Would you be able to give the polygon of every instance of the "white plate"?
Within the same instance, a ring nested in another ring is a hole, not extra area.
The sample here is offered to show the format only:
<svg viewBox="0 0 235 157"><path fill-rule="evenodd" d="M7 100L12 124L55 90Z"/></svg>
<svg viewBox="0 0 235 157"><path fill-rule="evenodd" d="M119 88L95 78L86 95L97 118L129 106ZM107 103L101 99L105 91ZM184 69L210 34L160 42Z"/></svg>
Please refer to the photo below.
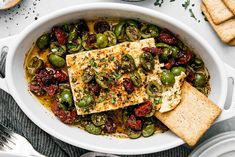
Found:
<svg viewBox="0 0 235 157"><path fill-rule="evenodd" d="M225 132L227 133L222 133L207 140L198 146L189 156L190 157L234 157L235 155L235 132Z"/></svg>

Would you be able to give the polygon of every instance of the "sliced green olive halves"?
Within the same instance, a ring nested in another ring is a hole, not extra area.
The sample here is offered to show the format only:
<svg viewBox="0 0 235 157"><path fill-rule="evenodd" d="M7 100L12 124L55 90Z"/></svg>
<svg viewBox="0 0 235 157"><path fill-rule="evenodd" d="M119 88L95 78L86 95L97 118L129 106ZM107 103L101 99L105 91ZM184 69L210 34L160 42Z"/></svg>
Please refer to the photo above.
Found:
<svg viewBox="0 0 235 157"><path fill-rule="evenodd" d="M128 26L126 29L126 34L129 40L132 41L136 41L140 39L141 38L141 34L138 28L134 26Z"/></svg>
<svg viewBox="0 0 235 157"><path fill-rule="evenodd" d="M73 97L71 91L69 89L64 89L61 93L60 92L59 101L62 106L65 106L63 107L67 109L73 107Z"/></svg>
<svg viewBox="0 0 235 157"><path fill-rule="evenodd" d="M27 64L27 69L29 73L29 74L33 75L40 69L44 66L44 64L43 60L35 56L36 57L34 57L30 60L28 66Z"/></svg>
<svg viewBox="0 0 235 157"><path fill-rule="evenodd" d="M175 82L175 77L173 73L168 70L163 70L161 77L161 82L165 85L173 85Z"/></svg>
<svg viewBox="0 0 235 157"><path fill-rule="evenodd" d="M83 108L89 107L94 101L94 98L90 95L88 94L84 96L80 101L76 103L77 106Z"/></svg>
<svg viewBox="0 0 235 157"><path fill-rule="evenodd" d="M107 119L107 115L104 113L96 113L91 115L91 120L94 125L99 126L104 125L106 123Z"/></svg>
<svg viewBox="0 0 235 157"><path fill-rule="evenodd" d="M151 53L147 52L143 53L140 55L140 63L144 69L144 70L149 71L153 70L154 68L154 59Z"/></svg>
<svg viewBox="0 0 235 157"><path fill-rule="evenodd" d="M153 97L157 96L157 94L162 92L162 88L160 84L155 80L151 81L150 81L147 86L146 91L149 96Z"/></svg>
<svg viewBox="0 0 235 157"><path fill-rule="evenodd" d="M133 83L136 87L140 87L142 84L142 82L140 74L136 71L134 73L133 71L130 75L130 77Z"/></svg>
<svg viewBox="0 0 235 157"><path fill-rule="evenodd" d="M135 70L136 69L136 65L134 60L132 56L128 54L124 54L123 56L122 54L122 70L125 72L131 72Z"/></svg>
<svg viewBox="0 0 235 157"><path fill-rule="evenodd" d="M102 73L96 73L95 78L96 82L103 88L107 89L108 87L108 79L105 73L101 72Z"/></svg>
<svg viewBox="0 0 235 157"><path fill-rule="evenodd" d="M148 137L152 135L153 133L154 135L155 129L155 125L153 124L147 124L146 126L145 124L142 130L142 134L144 137Z"/></svg>
<svg viewBox="0 0 235 157"><path fill-rule="evenodd" d="M91 124L87 124L85 127L85 130L90 133L96 135L100 135L102 130L101 129L100 127L93 125L95 124L89 123Z"/></svg>
<svg viewBox="0 0 235 157"><path fill-rule="evenodd" d="M93 81L93 79L95 76L95 70L93 68L89 67L88 67L83 71L82 78L83 82L86 83L90 82L92 79Z"/></svg>

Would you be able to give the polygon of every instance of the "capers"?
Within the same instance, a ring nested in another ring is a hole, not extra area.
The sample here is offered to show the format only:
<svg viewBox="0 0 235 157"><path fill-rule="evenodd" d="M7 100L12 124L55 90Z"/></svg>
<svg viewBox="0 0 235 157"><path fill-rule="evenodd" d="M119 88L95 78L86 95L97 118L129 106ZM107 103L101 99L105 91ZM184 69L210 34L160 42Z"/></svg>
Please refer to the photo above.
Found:
<svg viewBox="0 0 235 157"><path fill-rule="evenodd" d="M194 82L192 83L197 87L204 87L206 84L207 80L204 74L200 73L196 73Z"/></svg>
<svg viewBox="0 0 235 157"><path fill-rule="evenodd" d="M102 73L98 73L95 75L95 79L98 84L103 88L107 89L108 87L108 78L107 78L105 73L101 72Z"/></svg>
<svg viewBox="0 0 235 157"><path fill-rule="evenodd" d="M61 68L65 66L65 59L59 56L54 54L50 54L48 58L50 63L52 63L50 64L57 68Z"/></svg>
<svg viewBox="0 0 235 157"><path fill-rule="evenodd" d="M142 84L142 82L140 74L136 71L132 73L131 72L130 77L133 83L136 87L140 87Z"/></svg>
<svg viewBox="0 0 235 157"><path fill-rule="evenodd" d="M147 86L146 91L149 96L153 97L157 96L157 94L162 92L162 88L160 84L155 80L151 81L150 81Z"/></svg>
<svg viewBox="0 0 235 157"><path fill-rule="evenodd" d="M90 95L88 94L84 96L80 101L76 103L77 106L83 108L89 107L94 101L94 98Z"/></svg>
<svg viewBox="0 0 235 157"><path fill-rule="evenodd" d="M171 71L175 76L179 76L183 71L185 74L186 70L184 67L179 66L177 67L173 67L171 70Z"/></svg>
<svg viewBox="0 0 235 157"><path fill-rule="evenodd" d="M37 58L36 56L32 58L29 62L28 67L27 65L27 69L29 73L29 74L33 75L40 69L44 66L44 64L43 60L38 58L38 56Z"/></svg>
<svg viewBox="0 0 235 157"><path fill-rule="evenodd" d="M163 70L161 77L161 82L165 85L173 85L175 82L175 77L173 73L168 70Z"/></svg>
<svg viewBox="0 0 235 157"><path fill-rule="evenodd" d="M155 125L153 124L147 124L146 126L145 124L142 130L142 134L144 137L148 137L152 135L155 131Z"/></svg>
<svg viewBox="0 0 235 157"><path fill-rule="evenodd" d="M115 35L112 31L108 31L104 32L104 35L106 35L108 40L108 46L112 46L116 45L117 41L117 39Z"/></svg>
<svg viewBox="0 0 235 157"><path fill-rule="evenodd" d="M42 50L43 49L45 49L49 47L50 45L50 39L51 41L50 35L51 34L48 33L44 34L37 39L36 44L38 48Z"/></svg>
<svg viewBox="0 0 235 157"><path fill-rule="evenodd" d="M136 65L134 60L132 56L128 54L124 54L123 56L122 54L122 70L125 72L131 72L135 70L136 69Z"/></svg>
<svg viewBox="0 0 235 157"><path fill-rule="evenodd" d="M85 127L85 130L90 133L96 135L100 135L101 133L101 128L97 126L93 125L95 124L89 123L91 124L87 124Z"/></svg>
<svg viewBox="0 0 235 157"><path fill-rule="evenodd" d="M145 69L143 70L150 71L153 69L154 69L154 59L151 53L147 52L143 53L140 55L140 62L141 66Z"/></svg>
<svg viewBox="0 0 235 157"><path fill-rule="evenodd" d="M101 33L98 33L96 36L96 44L98 48L105 48L108 44L108 39L106 35Z"/></svg>
<svg viewBox="0 0 235 157"><path fill-rule="evenodd" d="M87 67L83 72L82 79L84 83L87 83L91 81L91 79L92 81L95 76L95 70L93 68Z"/></svg>
<svg viewBox="0 0 235 157"><path fill-rule="evenodd" d="M91 115L91 120L94 125L99 126L104 125L106 123L107 119L107 115L104 113L96 113Z"/></svg>
<svg viewBox="0 0 235 157"><path fill-rule="evenodd" d="M72 107L73 105L73 99L71 91L68 89L64 89L60 94L59 101L61 105L62 105L65 110L66 110Z"/></svg>
<svg viewBox="0 0 235 157"><path fill-rule="evenodd" d="M141 34L139 30L137 30L139 29L134 26L128 26L126 29L126 34L129 40L131 41L135 41L140 39L141 38Z"/></svg>
<svg viewBox="0 0 235 157"><path fill-rule="evenodd" d="M127 133L128 137L132 139L136 139L140 137L141 135L141 131L136 131L129 129L128 128Z"/></svg>

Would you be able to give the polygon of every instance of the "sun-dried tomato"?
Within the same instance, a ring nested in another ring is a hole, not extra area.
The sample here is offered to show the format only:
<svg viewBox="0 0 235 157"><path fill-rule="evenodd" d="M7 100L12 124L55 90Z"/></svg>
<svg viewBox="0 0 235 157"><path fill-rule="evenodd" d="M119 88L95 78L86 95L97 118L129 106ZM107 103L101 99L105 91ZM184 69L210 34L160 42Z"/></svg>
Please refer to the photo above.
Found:
<svg viewBox="0 0 235 157"><path fill-rule="evenodd" d="M138 131L136 130L141 130L142 128L142 121L141 120L137 120L135 116L136 115L130 115L130 116L127 121L127 126L132 129Z"/></svg>
<svg viewBox="0 0 235 157"><path fill-rule="evenodd" d="M156 56L162 54L162 48L152 47L144 47L142 50L146 52L150 52L153 56Z"/></svg>
<svg viewBox="0 0 235 157"><path fill-rule="evenodd" d="M60 45L65 45L67 42L67 34L61 29L57 27L56 26L53 30L57 40Z"/></svg>
<svg viewBox="0 0 235 157"><path fill-rule="evenodd" d="M46 92L36 83L34 82L32 82L29 86L30 91L36 95L37 96L41 96L45 95Z"/></svg>
<svg viewBox="0 0 235 157"><path fill-rule="evenodd" d="M114 123L112 119L108 119L106 123L104 125L103 131L106 133L115 133L117 128L116 124Z"/></svg>
<svg viewBox="0 0 235 157"><path fill-rule="evenodd" d="M60 70L56 70L54 76L55 79L60 82L64 82L68 80L68 77L66 73Z"/></svg>
<svg viewBox="0 0 235 157"><path fill-rule="evenodd" d="M147 115L151 112L153 107L151 102L149 100L148 102L144 102L146 103L141 104L134 109L135 115L138 117L143 117Z"/></svg>
<svg viewBox="0 0 235 157"><path fill-rule="evenodd" d="M134 91L134 85L132 81L128 78L124 78L123 81L123 85L127 93L130 94Z"/></svg>
<svg viewBox="0 0 235 157"><path fill-rule="evenodd" d="M193 70L189 68L186 68L186 76L187 74L186 80L189 82L193 82L195 79L195 74Z"/></svg>
<svg viewBox="0 0 235 157"><path fill-rule="evenodd" d="M94 94L96 96L98 96L100 93L100 87L97 83L93 83L88 85L90 86L88 87L90 92Z"/></svg>
<svg viewBox="0 0 235 157"><path fill-rule="evenodd" d="M162 30L159 34L159 39L160 41L170 45L173 45L177 43L177 39L176 38L173 34L166 30Z"/></svg>
<svg viewBox="0 0 235 157"><path fill-rule="evenodd" d="M166 62L168 63L164 63L166 64L164 65L167 70L170 70L175 64L176 63L174 59L172 59L174 58L170 59Z"/></svg>
<svg viewBox="0 0 235 157"><path fill-rule="evenodd" d="M71 111L65 111L59 107L59 102L55 101L51 104L51 109L52 111L55 115L56 116L64 123L69 124L73 124L75 121L76 120L77 114L76 110L74 109Z"/></svg>
<svg viewBox="0 0 235 157"><path fill-rule="evenodd" d="M190 51L185 52L181 53L181 55L178 59L176 63L178 64L176 65L185 65L189 63L189 62L193 57L193 53Z"/></svg>

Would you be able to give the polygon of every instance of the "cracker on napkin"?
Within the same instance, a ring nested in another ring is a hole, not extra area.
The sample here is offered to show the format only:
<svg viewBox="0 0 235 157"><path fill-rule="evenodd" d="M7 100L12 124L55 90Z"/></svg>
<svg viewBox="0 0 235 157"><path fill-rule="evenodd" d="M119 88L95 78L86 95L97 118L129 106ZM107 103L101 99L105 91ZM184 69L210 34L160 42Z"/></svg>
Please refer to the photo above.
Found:
<svg viewBox="0 0 235 157"><path fill-rule="evenodd" d="M235 39L235 18L229 20L221 24L217 25L214 24L212 20L210 15L209 15L208 11L205 6L206 5L202 5L202 10L205 15L207 18L209 22L212 26L216 32L223 42L228 43Z"/></svg>
<svg viewBox="0 0 235 157"><path fill-rule="evenodd" d="M235 16L235 0L223 0L224 3L233 13Z"/></svg>
<svg viewBox="0 0 235 157"><path fill-rule="evenodd" d="M212 19L215 24L221 24L221 23L230 19L233 17L234 17L234 15L226 6L223 2L222 0L203 0L203 3L207 9Z"/></svg>
<svg viewBox="0 0 235 157"><path fill-rule="evenodd" d="M194 146L203 135L211 126L220 114L221 113L221 109L204 95L195 88L189 84L190 83L185 82L182 87L182 95L181 102L174 110L164 113L156 112L155 116L173 132L178 136L184 140L189 146Z"/></svg>

